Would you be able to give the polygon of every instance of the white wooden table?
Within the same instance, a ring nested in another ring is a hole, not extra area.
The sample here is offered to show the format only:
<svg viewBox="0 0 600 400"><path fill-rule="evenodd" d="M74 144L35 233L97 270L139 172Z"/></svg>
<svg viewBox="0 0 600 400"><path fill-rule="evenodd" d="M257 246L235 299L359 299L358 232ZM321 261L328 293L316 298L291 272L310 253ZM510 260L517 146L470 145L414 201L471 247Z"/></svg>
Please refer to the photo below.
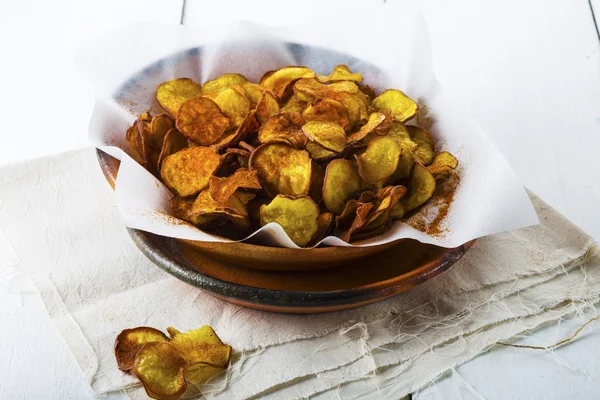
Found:
<svg viewBox="0 0 600 400"><path fill-rule="evenodd" d="M476 0L430 1L424 3L435 51L435 64L440 82L454 92L457 99L465 104L510 162L526 185L600 241L600 184L598 160L600 149L600 36L593 20L593 11L600 17L600 0L506 0L501 2ZM0 3L0 71L2 79L0 109L4 110L1 127L0 164L86 146L87 123L93 102L92 93L70 65L71 39L82 32L102 26L136 21L200 23L207 20L236 17L272 23L301 21L317 9L335 14L335 7L365 7L372 2L305 0L301 2L222 0L125 0L81 1L5 0ZM600 321L586 329L577 341L550 354L519 349L497 348L461 367L414 396L417 400L458 398L589 399L600 398ZM35 291L18 295L3 288L0 282L0 399L86 399L92 397L64 342L53 328ZM546 328L526 341L542 346L569 334L583 321L578 319ZM5 256L0 248L0 266ZM19 286L28 289L27 281Z"/></svg>

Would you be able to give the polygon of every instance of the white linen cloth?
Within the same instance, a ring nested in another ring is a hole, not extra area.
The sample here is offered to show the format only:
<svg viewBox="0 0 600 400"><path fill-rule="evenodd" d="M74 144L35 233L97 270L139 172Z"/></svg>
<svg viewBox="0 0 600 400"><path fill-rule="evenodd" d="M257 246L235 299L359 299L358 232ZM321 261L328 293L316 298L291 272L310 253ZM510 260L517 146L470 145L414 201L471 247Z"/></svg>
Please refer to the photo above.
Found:
<svg viewBox="0 0 600 400"><path fill-rule="evenodd" d="M489 349L495 343L575 311L584 312L597 301L600 291L600 252L592 239L533 194L532 199L541 223L537 226L481 238L457 264L436 278L393 298L354 310L316 315L291 315L260 312L228 304L178 280L151 264L131 242L115 206L113 192L100 171L92 148L0 167L0 249L12 248L15 257L8 264L17 264L34 280L52 320L67 343L95 394L127 389L130 396L144 398L134 378L117 370L112 349L115 337L122 329L143 325L163 329L171 325L183 331L208 324L236 351L225 383L204 388L207 397L220 399L261 397L277 399L300 398L315 394L318 398L358 398L372 392L383 398L397 398L423 387L445 371Z"/></svg>

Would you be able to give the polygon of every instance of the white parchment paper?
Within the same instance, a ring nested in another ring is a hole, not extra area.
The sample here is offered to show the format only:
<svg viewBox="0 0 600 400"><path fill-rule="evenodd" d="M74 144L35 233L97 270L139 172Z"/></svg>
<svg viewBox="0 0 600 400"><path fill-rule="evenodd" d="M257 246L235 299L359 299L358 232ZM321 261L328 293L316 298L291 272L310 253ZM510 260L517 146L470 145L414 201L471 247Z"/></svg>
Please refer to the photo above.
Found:
<svg viewBox="0 0 600 400"><path fill-rule="evenodd" d="M459 158L460 185L444 222L445 234L433 237L397 221L387 233L353 245L368 246L408 237L444 247L456 247L474 238L536 224L538 220L528 196L505 159L463 107L439 85L433 71L431 49L427 27L415 5L405 3L397 11L391 6L385 15L368 15L370 10L303 26L285 27L268 27L242 21L199 27L151 24L130 26L101 37L85 39L76 54L78 64L97 92L98 98L89 127L89 139L97 147L121 160L116 187L116 202L126 226L170 237L204 241L230 241L185 224L173 224L171 218L161 216L169 213L168 201L172 195L164 185L127 155L128 147L124 133L139 113L156 106L154 90L161 82L178 77L189 77L201 83L227 72L243 73L250 81L257 82L264 72L288 65L305 65L322 74L328 74L335 65L342 63L363 74L366 83L378 91L396 87L431 108L435 121L431 131L440 150L448 150ZM297 247L277 224L269 224L253 234L255 240L286 247ZM322 242L328 245L351 246L335 237L328 237ZM365 27L365 20L378 21Z"/></svg>

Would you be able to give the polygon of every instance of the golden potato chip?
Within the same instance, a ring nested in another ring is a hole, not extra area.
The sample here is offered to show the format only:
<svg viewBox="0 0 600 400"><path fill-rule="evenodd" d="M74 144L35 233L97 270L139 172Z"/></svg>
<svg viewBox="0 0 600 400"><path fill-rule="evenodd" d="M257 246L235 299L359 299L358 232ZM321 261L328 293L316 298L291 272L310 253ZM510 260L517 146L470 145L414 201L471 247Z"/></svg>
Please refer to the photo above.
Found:
<svg viewBox="0 0 600 400"><path fill-rule="evenodd" d="M197 147L184 149L167 157L163 161L160 173L165 184L176 194L182 197L190 196L198 193L208 185L210 177L215 173L221 164L221 158L214 149L201 146Z"/></svg>
<svg viewBox="0 0 600 400"><path fill-rule="evenodd" d="M151 122L150 129L150 133L149 142L150 146L161 150L163 144L164 138L167 132L175 127L174 121L166 114L159 114L154 116Z"/></svg>
<svg viewBox="0 0 600 400"><path fill-rule="evenodd" d="M351 199L347 201L341 214L335 217L336 225L336 230L347 228L351 225L354 220L356 216L356 211L358 207L365 203L359 201L355 199Z"/></svg>
<svg viewBox="0 0 600 400"><path fill-rule="evenodd" d="M336 100L325 98L327 99L318 99L314 104L308 104L302 112L305 121L322 121L335 123L345 129L349 126L348 112L343 104Z"/></svg>
<svg viewBox="0 0 600 400"><path fill-rule="evenodd" d="M282 114L283 113L295 113L302 114L305 108L307 107L308 103L295 97L291 97L285 104L281 109Z"/></svg>
<svg viewBox="0 0 600 400"><path fill-rule="evenodd" d="M192 216L190 214L192 208L193 202L192 200L184 199L178 196L174 196L171 200L171 210L174 215L178 218L188 222L198 227L203 227L209 225L214 225L215 221L215 217L211 216L206 216L202 215Z"/></svg>
<svg viewBox="0 0 600 400"><path fill-rule="evenodd" d="M312 78L316 75L308 67L288 66L274 71L270 71L264 74L259 83L262 86L272 91L279 99L283 98L287 88L294 82L302 78Z"/></svg>
<svg viewBox="0 0 600 400"><path fill-rule="evenodd" d="M234 85L242 85L246 83L247 79L243 75L235 73L227 73L213 80L210 80L204 83L201 88L201 93L205 94L224 91Z"/></svg>
<svg viewBox="0 0 600 400"><path fill-rule="evenodd" d="M415 126L406 126L407 131L411 139L416 145L416 147L413 151L415 160L425 165L429 165L433 160L433 153L435 145L434 141L429 132L425 131L425 130Z"/></svg>
<svg viewBox="0 0 600 400"><path fill-rule="evenodd" d="M325 174L322 168L314 160L311 164L311 185L309 191L309 195L318 206L322 202L323 198L323 191L322 191L324 180Z"/></svg>
<svg viewBox="0 0 600 400"><path fill-rule="evenodd" d="M215 367L224 367L229 363L231 356L231 346L224 344L209 325L205 325L200 328L177 334L171 339L170 344L177 349L184 359L190 364L201 363L205 363Z"/></svg>
<svg viewBox="0 0 600 400"><path fill-rule="evenodd" d="M334 98L335 94L344 92L345 93L356 94L360 93L358 87L355 83L348 81L339 81L326 85L319 82L313 78L306 78L298 80L295 84L293 88L295 95L298 99L310 102L323 98Z"/></svg>
<svg viewBox="0 0 600 400"><path fill-rule="evenodd" d="M327 165L323 187L323 200L327 209L337 214L342 213L345 204L352 194L361 188L361 180L358 171L351 161L344 159L337 159L332 161Z"/></svg>
<svg viewBox="0 0 600 400"><path fill-rule="evenodd" d="M142 346L137 355L131 371L142 383L149 397L160 400L176 400L186 391L187 384L184 378L184 369L186 362L180 355L176 348L168 342L157 342L155 343L148 343Z"/></svg>
<svg viewBox="0 0 600 400"><path fill-rule="evenodd" d="M416 126L408 125L405 128L411 140L416 141L421 141L427 143L433 150L435 147L435 143L430 133L423 129Z"/></svg>
<svg viewBox="0 0 600 400"><path fill-rule="evenodd" d="M361 192L357 202L365 203L370 202L375 202L384 198L385 196L386 195L380 196L379 195L379 191L377 194L369 190L368 190Z"/></svg>
<svg viewBox="0 0 600 400"><path fill-rule="evenodd" d="M332 157L337 155L338 153L328 150L324 148L318 144L314 142L307 142L305 148L305 149L313 160L320 161L326 160Z"/></svg>
<svg viewBox="0 0 600 400"><path fill-rule="evenodd" d="M411 176L408 196L400 203L404 211L408 212L420 206L432 197L436 187L436 183L435 179L425 166L419 163L415 163Z"/></svg>
<svg viewBox="0 0 600 400"><path fill-rule="evenodd" d="M256 189L258 190L262 188L258 179L257 172L243 168L240 168L234 172L234 174L228 177L219 177L213 176L210 178L209 187L210 193L213 199L220 203L226 203L238 188L251 189Z"/></svg>
<svg viewBox="0 0 600 400"><path fill-rule="evenodd" d="M403 179L410 177L411 173L415 160L413 153L407 148L402 143L401 148L401 155L400 155L397 167L394 173L389 177L388 181L390 184L394 184Z"/></svg>
<svg viewBox="0 0 600 400"><path fill-rule="evenodd" d="M301 115L294 113L281 113L273 116L266 121L260 128L258 132L258 138L261 143L266 143L272 141L277 138L283 138L287 139L297 147L303 147L306 143L308 139L305 136L301 129L304 124L304 120Z"/></svg>
<svg viewBox="0 0 600 400"><path fill-rule="evenodd" d="M221 110L217 104L209 99L201 97L197 97L182 104L179 110L176 122L177 128L183 135L201 145L210 145L220 138L230 125L229 118L222 114Z"/></svg>
<svg viewBox="0 0 600 400"><path fill-rule="evenodd" d="M189 213L191 218L195 218L199 216L208 217L222 217L233 222L243 228L248 228L250 224L248 216L248 212L237 196L231 196L225 203L217 202L212 196L209 190L203 190L196 198Z"/></svg>
<svg viewBox="0 0 600 400"><path fill-rule="evenodd" d="M123 330L116 338L114 348L117 365L120 370L129 371L133 366L137 354L140 349L145 343L162 342L169 340L167 336L162 332L156 329L149 327L138 327L136 328Z"/></svg>
<svg viewBox="0 0 600 400"><path fill-rule="evenodd" d="M176 335L181 334L181 332L175 328L170 326L168 328L167 326L167 331L171 339L175 337Z"/></svg>
<svg viewBox="0 0 600 400"><path fill-rule="evenodd" d="M317 73L317 79L323 83L327 82L344 80L358 82L358 83L362 82L363 78L361 73L352 73L350 69L345 65L339 65L334 68L332 72L329 76L325 76Z"/></svg>
<svg viewBox="0 0 600 400"><path fill-rule="evenodd" d="M357 162L359 174L363 181L369 184L376 184L384 182L393 174L397 167L401 152L401 148L395 140L387 136L379 136L370 141L365 152L355 157Z"/></svg>
<svg viewBox="0 0 600 400"><path fill-rule="evenodd" d="M389 221L391 212L401 199L408 192L405 186L395 186L393 187L389 187L389 191L382 199L376 210L369 215L362 230L366 231L375 230L385 225Z"/></svg>
<svg viewBox="0 0 600 400"><path fill-rule="evenodd" d="M388 116L386 114L379 112L373 112L369 117L368 122L364 125L356 132L348 136L348 143L356 142L362 140L377 129L382 125L384 125L378 132L384 132L385 125L391 126L387 121L389 121Z"/></svg>
<svg viewBox="0 0 600 400"><path fill-rule="evenodd" d="M322 212L317 218L317 223L318 227L316 232L311 240L310 245L316 245L320 241L329 235L330 232L332 231L335 224L335 215L331 212Z"/></svg>
<svg viewBox="0 0 600 400"><path fill-rule="evenodd" d="M130 152L127 153L137 162L143 166L145 162L144 157L144 151L143 147L142 138L137 126L137 120L132 126L127 129L126 134L126 139L129 144L130 148Z"/></svg>
<svg viewBox="0 0 600 400"><path fill-rule="evenodd" d="M226 132L212 145L222 148L235 145L236 144L250 135L258 131L260 125L258 121L255 116L255 110L252 111L251 110L242 123L235 131L231 132Z"/></svg>
<svg viewBox="0 0 600 400"><path fill-rule="evenodd" d="M303 150L297 150L293 146L283 143L267 143L257 148L253 153L249 161L250 169L257 171L259 179L264 189L269 196L274 197L279 194L295 196L308 194L310 188L311 178L311 159L308 153Z"/></svg>
<svg viewBox="0 0 600 400"><path fill-rule="evenodd" d="M180 106L187 101L201 95L201 86L189 78L180 78L165 82L164 82L157 87L156 94L156 98L161 107L166 110L169 115L173 118L177 117Z"/></svg>
<svg viewBox="0 0 600 400"><path fill-rule="evenodd" d="M215 97L214 102L225 116L229 119L229 128L236 128L240 126L250 111L251 105L250 101L242 94L233 88L227 88L219 93L218 97Z"/></svg>
<svg viewBox="0 0 600 400"><path fill-rule="evenodd" d="M220 367L216 367L205 363L196 363L188 366L184 368L184 376L186 381L195 385L204 384L214 377L222 373L225 369Z"/></svg>
<svg viewBox="0 0 600 400"><path fill-rule="evenodd" d="M308 196L299 196L295 197L282 195L278 195L267 205L263 205L260 210L262 226L272 222L278 223L294 243L299 246L304 246L308 244L317 232L318 228L317 219L319 215L319 209L316 203Z"/></svg>
<svg viewBox="0 0 600 400"><path fill-rule="evenodd" d="M399 122L394 121L392 124L387 136L394 138L400 145L404 147L408 147L411 152L416 148L416 145L410 138L407 127L403 124Z"/></svg>
<svg viewBox="0 0 600 400"><path fill-rule="evenodd" d="M372 101L371 106L378 111L387 110L391 112L394 121L404 122L411 118L416 114L417 108L417 104L411 99L399 90L393 89L388 89Z"/></svg>
<svg viewBox="0 0 600 400"><path fill-rule="evenodd" d="M369 103L376 97L376 93L375 92L370 86L366 85L361 85L359 84L358 86L360 91L366 95L368 99Z"/></svg>
<svg viewBox="0 0 600 400"><path fill-rule="evenodd" d="M368 105L355 94L344 92L337 93L334 93L329 97L340 102L344 105L348 113L349 126L345 129L350 131L360 124L368 120Z"/></svg>
<svg viewBox="0 0 600 400"><path fill-rule="evenodd" d="M279 105L277 101L273 95L269 92L265 91L261 99L258 103L256 107L256 116L261 125L263 124L272 116L280 112Z"/></svg>
<svg viewBox="0 0 600 400"><path fill-rule="evenodd" d="M336 234L340 239L346 242L350 242L351 237L355 232L360 230L365 224L367 220L368 215L373 206L373 203L358 203L357 201L358 206L355 211L354 217L350 226L346 228L339 229Z"/></svg>
<svg viewBox="0 0 600 400"><path fill-rule="evenodd" d="M234 193L234 196L236 196L241 204L245 206L257 196L257 194L246 190L241 189L237 189Z"/></svg>
<svg viewBox="0 0 600 400"><path fill-rule="evenodd" d="M157 166L159 171L161 170L162 164L164 160L168 156L188 147L188 141L180 132L175 129L171 129L164 135L163 143L161 151L159 155Z"/></svg>
<svg viewBox="0 0 600 400"><path fill-rule="evenodd" d="M241 87L244 91L245 95L251 103L252 108L255 108L256 106L262 98L267 89L255 83L246 82L242 84L241 83Z"/></svg>
<svg viewBox="0 0 600 400"><path fill-rule="evenodd" d="M251 152L248 151L243 149L235 148L227 148L224 156L231 155L247 157L250 157L251 153Z"/></svg>
<svg viewBox="0 0 600 400"><path fill-rule="evenodd" d="M433 161L427 168L436 180L443 179L449 177L454 169L458 166L458 161L453 155L445 151L440 153L435 157Z"/></svg>
<svg viewBox="0 0 600 400"><path fill-rule="evenodd" d="M339 125L332 122L318 121L311 121L302 126L303 133L307 136L310 141L318 143L319 145L328 150L338 153L344 150L346 143L346 135L344 129Z"/></svg>

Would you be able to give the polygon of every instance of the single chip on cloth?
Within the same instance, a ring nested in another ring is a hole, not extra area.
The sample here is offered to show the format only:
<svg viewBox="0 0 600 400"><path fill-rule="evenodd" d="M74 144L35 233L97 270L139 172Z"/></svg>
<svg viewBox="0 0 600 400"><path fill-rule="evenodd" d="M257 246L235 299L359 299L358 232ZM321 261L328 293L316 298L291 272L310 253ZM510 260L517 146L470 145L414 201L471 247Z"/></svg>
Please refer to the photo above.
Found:
<svg viewBox="0 0 600 400"><path fill-rule="evenodd" d="M234 85L238 85L246 83L247 79L243 75L236 73L227 73L213 80L210 80L204 83L201 88L201 93L206 94L216 92L220 92Z"/></svg>
<svg viewBox="0 0 600 400"><path fill-rule="evenodd" d="M205 363L217 367L223 368L229 363L231 356L231 346L224 344L209 325L186 332L177 334L171 339L170 344L175 347L186 361L191 364L200 363Z"/></svg>
<svg viewBox="0 0 600 400"><path fill-rule="evenodd" d="M213 143L220 138L230 125L230 121L221 111L218 105L210 99L202 97L198 97L187 101L181 105L177 116L176 125L179 131L185 136L199 144L205 146Z"/></svg>
<svg viewBox="0 0 600 400"><path fill-rule="evenodd" d="M275 222L279 224L294 243L301 247L307 245L315 235L318 229L318 224L317 219L319 215L319 209L316 203L308 196L302 196L294 197L282 195L277 195L268 205L264 205L260 208L261 222L263 226L271 222Z"/></svg>
<svg viewBox="0 0 600 400"><path fill-rule="evenodd" d="M190 196L198 193L208 185L210 177L215 173L221 164L221 158L214 149L201 146L184 149L165 158L160 173L164 182L173 192L182 197Z"/></svg>
<svg viewBox="0 0 600 400"><path fill-rule="evenodd" d="M411 99L399 90L393 89L388 89L372 101L371 106L378 111L388 110L391 112L392 116L395 121L404 122L411 118L416 114L417 108L417 104Z"/></svg>
<svg viewBox="0 0 600 400"><path fill-rule="evenodd" d="M184 369L187 363L181 356L177 349L168 342L157 342L144 344L136 356L135 362L131 370L134 375L141 381L148 396L160 400L176 400L185 392L187 385L184 376Z"/></svg>
<svg viewBox="0 0 600 400"><path fill-rule="evenodd" d="M118 368L124 371L129 371L133 366L137 353L145 343L160 342L169 341L168 337L162 332L156 329L149 327L138 327L136 328L123 330L116 338L114 348Z"/></svg>
<svg viewBox="0 0 600 400"><path fill-rule="evenodd" d="M327 209L337 214L341 214L344 209L345 204L352 194L361 188L361 180L358 171L351 161L344 159L337 159L332 161L327 165L323 187L323 200Z"/></svg>
<svg viewBox="0 0 600 400"><path fill-rule="evenodd" d="M157 87L156 94L156 98L161 107L166 110L171 117L176 118L180 107L185 102L202 94L200 85L188 78L180 78L165 82L164 82Z"/></svg>
<svg viewBox="0 0 600 400"><path fill-rule="evenodd" d="M308 194L311 182L311 171L312 167L310 155L305 151L296 149L292 146L284 143L271 142L273 143L267 143L259 147L253 152L249 162L250 169L256 170L260 181L263 187L269 196L274 197L280 194L295 196Z"/></svg>

